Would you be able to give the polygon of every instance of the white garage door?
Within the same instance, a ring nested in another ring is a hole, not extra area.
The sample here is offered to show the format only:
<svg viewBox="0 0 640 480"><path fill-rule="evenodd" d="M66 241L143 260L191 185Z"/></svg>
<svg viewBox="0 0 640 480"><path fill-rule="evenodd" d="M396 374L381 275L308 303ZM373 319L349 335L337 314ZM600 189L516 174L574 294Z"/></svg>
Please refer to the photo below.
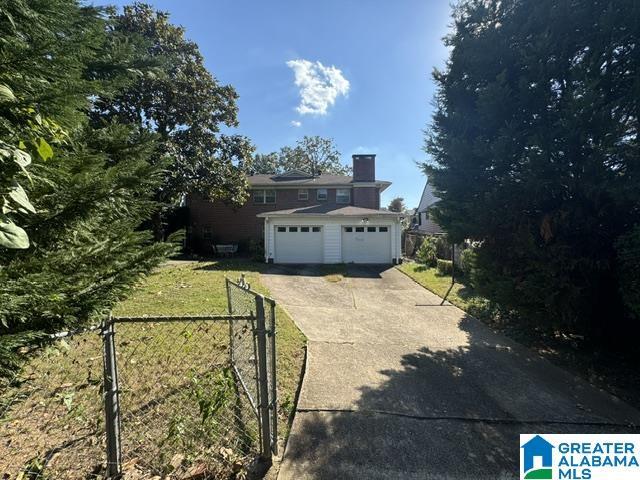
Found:
<svg viewBox="0 0 640 480"><path fill-rule="evenodd" d="M382 264L391 263L392 259L391 254L391 226L342 226L342 254L344 263L375 263Z"/></svg>
<svg viewBox="0 0 640 480"><path fill-rule="evenodd" d="M275 226L275 263L323 263L323 235L321 226Z"/></svg>

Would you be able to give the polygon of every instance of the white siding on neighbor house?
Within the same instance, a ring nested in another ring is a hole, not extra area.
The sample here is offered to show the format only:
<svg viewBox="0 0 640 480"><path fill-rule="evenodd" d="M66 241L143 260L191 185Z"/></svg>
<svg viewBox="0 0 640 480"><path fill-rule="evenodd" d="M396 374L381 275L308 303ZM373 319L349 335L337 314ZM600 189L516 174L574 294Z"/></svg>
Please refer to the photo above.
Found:
<svg viewBox="0 0 640 480"><path fill-rule="evenodd" d="M282 217L265 218L265 261L272 259L277 262L276 226L321 226L323 233L323 263L340 263L344 262L342 248L342 226L366 225L361 223L361 217L354 217L338 216L329 218L320 216L316 217ZM388 226L391 237L391 257L395 259L401 258L400 246L400 227L396 218L370 216L368 225Z"/></svg>
<svg viewBox="0 0 640 480"><path fill-rule="evenodd" d="M420 212L420 223L418 226L418 230L420 233L431 234L440 234L444 233L442 229L438 224L431 220L426 212Z"/></svg>

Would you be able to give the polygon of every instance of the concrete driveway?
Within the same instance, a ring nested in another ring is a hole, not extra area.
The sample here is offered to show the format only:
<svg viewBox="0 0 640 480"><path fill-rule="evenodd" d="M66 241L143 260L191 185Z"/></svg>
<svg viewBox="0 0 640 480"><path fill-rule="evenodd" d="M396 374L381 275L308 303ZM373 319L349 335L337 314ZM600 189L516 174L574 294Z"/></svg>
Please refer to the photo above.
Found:
<svg viewBox="0 0 640 480"><path fill-rule="evenodd" d="M280 472L279 479L477 479L518 478L519 433L638 433L632 425L640 425L640 412L545 361L522 346L499 335L450 304L440 306L441 300L396 269L383 267L349 267L348 277L337 283L329 283L316 268L275 267L262 277L272 295L290 314L309 340L307 367L292 428Z"/></svg>

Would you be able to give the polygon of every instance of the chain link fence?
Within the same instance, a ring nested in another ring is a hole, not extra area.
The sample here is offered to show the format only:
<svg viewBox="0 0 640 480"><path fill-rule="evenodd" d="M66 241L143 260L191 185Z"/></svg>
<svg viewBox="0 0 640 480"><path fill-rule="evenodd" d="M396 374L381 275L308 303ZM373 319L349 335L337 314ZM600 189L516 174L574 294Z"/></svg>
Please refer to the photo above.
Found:
<svg viewBox="0 0 640 480"><path fill-rule="evenodd" d="M276 325L275 302L269 298L258 296L253 300L245 295L249 286L242 281L239 285L227 280L227 293L230 313L236 315L246 315L247 319L230 322L230 349L233 368L236 377L245 390L259 423L260 442L263 451L270 451L277 455L277 425L278 421L276 391L276 356L275 345ZM248 331L256 332L253 336L246 335Z"/></svg>
<svg viewBox="0 0 640 480"><path fill-rule="evenodd" d="M105 435L102 396L103 381L102 344L98 327L81 332L59 334L48 339L45 346L21 353L28 359L23 367L12 379L0 383L0 473L3 479L64 479L97 478L104 474L105 450Z"/></svg>
<svg viewBox="0 0 640 480"><path fill-rule="evenodd" d="M277 448L277 405L275 385L275 303L250 290L243 281L236 283L227 279L228 311L202 316L176 317L108 317L100 328L54 340L46 347L32 353L24 368L12 382L0 386L0 472L4 478L45 479L109 478L121 476L128 479L159 478L173 479L255 477L270 464L271 455Z"/></svg>

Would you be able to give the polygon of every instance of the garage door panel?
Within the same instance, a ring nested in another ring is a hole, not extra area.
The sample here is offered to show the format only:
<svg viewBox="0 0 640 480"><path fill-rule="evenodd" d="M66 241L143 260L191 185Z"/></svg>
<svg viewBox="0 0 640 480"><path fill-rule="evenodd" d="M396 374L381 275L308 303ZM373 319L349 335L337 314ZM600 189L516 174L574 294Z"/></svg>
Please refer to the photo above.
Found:
<svg viewBox="0 0 640 480"><path fill-rule="evenodd" d="M391 263L391 228L388 226L343 226L342 233L342 255L344 263Z"/></svg>
<svg viewBox="0 0 640 480"><path fill-rule="evenodd" d="M276 226L275 239L275 263L323 263L323 234L321 226L298 225L288 225L286 226Z"/></svg>

